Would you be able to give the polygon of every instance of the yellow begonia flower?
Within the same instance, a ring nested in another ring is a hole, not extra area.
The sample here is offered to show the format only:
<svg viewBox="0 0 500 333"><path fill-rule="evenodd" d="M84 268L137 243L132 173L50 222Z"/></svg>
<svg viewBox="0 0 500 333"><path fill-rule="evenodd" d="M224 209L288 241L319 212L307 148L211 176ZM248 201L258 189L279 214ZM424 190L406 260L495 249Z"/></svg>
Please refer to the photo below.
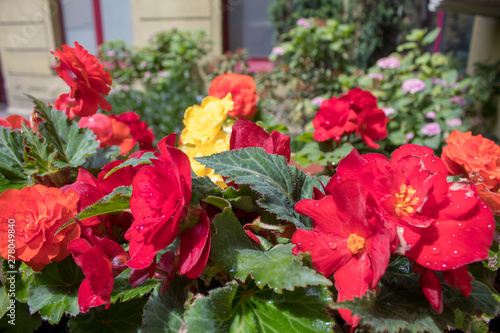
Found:
<svg viewBox="0 0 500 333"><path fill-rule="evenodd" d="M181 139L183 143L191 143L193 144L197 141L212 140L221 129L229 111L233 108L233 103L231 94L229 93L225 98L221 99L209 96L203 99L201 105L195 105L186 109L183 122L185 127L181 134Z"/></svg>
<svg viewBox="0 0 500 333"><path fill-rule="evenodd" d="M214 183L223 189L227 187L221 175L215 174L213 169L207 168L202 164L193 159L196 157L202 157L225 151L229 149L229 144L230 136L223 130L220 129L211 140L198 140L192 143L184 143L181 149L186 153L190 160L191 166L196 175L201 177L206 176L210 177Z"/></svg>

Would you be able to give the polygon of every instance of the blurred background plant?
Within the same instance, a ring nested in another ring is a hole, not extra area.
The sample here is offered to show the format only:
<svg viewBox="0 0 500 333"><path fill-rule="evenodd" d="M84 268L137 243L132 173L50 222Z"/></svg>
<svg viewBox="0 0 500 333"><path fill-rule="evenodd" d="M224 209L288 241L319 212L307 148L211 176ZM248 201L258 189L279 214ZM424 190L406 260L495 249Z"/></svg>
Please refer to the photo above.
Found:
<svg viewBox="0 0 500 333"><path fill-rule="evenodd" d="M382 58L365 73L358 72L353 75L343 75L339 76L344 92L356 86L370 91L377 97L379 104L391 119L388 124L389 135L385 145L385 150L390 151L394 148L405 143L411 143L428 146L438 151L442 148L445 139L453 129L465 131L473 125L479 125L475 103L477 99L476 94L479 88L477 78L467 77L461 77L451 54L445 55L439 52L431 53L426 51L429 45L433 43L439 33L438 29L429 32L425 29L414 29L406 38L406 42L397 47L397 52L391 54L390 57Z"/></svg>
<svg viewBox="0 0 500 333"><path fill-rule="evenodd" d="M129 49L123 41L111 41L103 43L100 48L99 53L107 68L111 73L114 81L112 93L107 98L114 107L113 113L120 113L132 110L140 114L142 120L146 121L152 127L156 137L160 139L169 133L181 131L182 125L182 117L184 111L188 106L199 103L206 90L204 78L200 64L208 52L210 44L204 32L200 30L194 31L184 31L176 29L159 32L150 38L147 45L134 51Z"/></svg>

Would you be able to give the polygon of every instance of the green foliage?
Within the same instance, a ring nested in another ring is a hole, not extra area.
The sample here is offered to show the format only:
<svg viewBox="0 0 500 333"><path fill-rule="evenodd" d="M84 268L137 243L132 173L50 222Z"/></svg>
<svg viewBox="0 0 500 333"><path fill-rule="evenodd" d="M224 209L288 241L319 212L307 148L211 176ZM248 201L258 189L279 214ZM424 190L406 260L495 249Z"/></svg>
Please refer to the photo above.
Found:
<svg viewBox="0 0 500 333"><path fill-rule="evenodd" d="M147 332L154 332L177 333L183 322L186 287L186 279L175 279L170 285L165 294L160 295L157 288L153 293L146 304L144 309L143 320L143 329Z"/></svg>
<svg viewBox="0 0 500 333"><path fill-rule="evenodd" d="M283 0L274 0L269 6L269 18L278 35L281 35L291 30L295 26L298 19L303 18L309 18L313 17L321 19L325 19L332 18L339 19L342 11L342 0L295 0L291 1Z"/></svg>
<svg viewBox="0 0 500 333"><path fill-rule="evenodd" d="M77 219L83 219L103 214L111 213L126 210L130 208L130 200L132 193L132 187L121 186L114 189L111 193L99 200L95 203L87 207L76 216Z"/></svg>
<svg viewBox="0 0 500 333"><path fill-rule="evenodd" d="M51 324L59 322L63 314L67 313L74 316L80 312L78 304L78 289L80 284L83 280L84 276L80 269L72 259L70 256L61 262L54 262L48 265L39 273L35 273L33 281L29 286L28 305L32 314L38 312L44 320L48 320Z"/></svg>
<svg viewBox="0 0 500 333"><path fill-rule="evenodd" d="M105 179L118 170L130 166L134 167L138 165L145 164L149 165L152 163L150 159L157 159L157 157L152 152L148 152L143 154L140 158L131 158L118 165L109 171L104 177L104 179Z"/></svg>
<svg viewBox="0 0 500 333"><path fill-rule="evenodd" d="M360 325L365 326L376 332L399 332L403 331L420 332L441 332L445 329L453 329L459 327L463 327L464 323L474 323L478 320L474 317L477 311L494 314L498 311L498 303L487 287L477 281L472 282L472 291L468 298L464 296L457 290L442 283L444 308L441 315L432 309L422 292L416 275L407 275L387 273L383 276L381 289L377 294L370 292L361 298L334 304L332 308L347 308L360 318Z"/></svg>
<svg viewBox="0 0 500 333"><path fill-rule="evenodd" d="M4 333L33 333L39 328L42 323L40 316L36 314L30 314L30 311L27 305L16 301L15 306L15 326L8 322L12 320L9 316L5 316L0 319L0 331Z"/></svg>
<svg viewBox="0 0 500 333"><path fill-rule="evenodd" d="M350 52L352 48L352 39L354 26L343 24L334 19L320 20L307 19L308 26L296 25L288 32L280 36L280 42L277 46L282 49L281 53L274 52L269 57L276 65L272 72L256 76L260 106L263 112L273 115L277 122L283 122L294 132L298 132L314 115L312 106L305 101L324 94L334 94L339 93L341 89L337 78L340 73L350 73L353 69ZM283 86L283 91L275 89Z"/></svg>
<svg viewBox="0 0 500 333"><path fill-rule="evenodd" d="M20 131L16 130L11 130L10 128L0 127L0 172L5 180L5 184L12 182L25 182L27 177L24 173L24 154L23 137Z"/></svg>
<svg viewBox="0 0 500 333"><path fill-rule="evenodd" d="M283 332L287 331L300 332L330 332L331 322L326 314L325 308L331 301L327 288L312 287L296 289L295 291L278 294L267 288L261 289L252 284L240 288L234 281L221 288L213 289L207 297L197 299L185 315L186 327L188 331L229 332Z"/></svg>
<svg viewBox="0 0 500 333"><path fill-rule="evenodd" d="M112 112L117 114L131 110L137 112L143 121L147 122L152 128L158 140L171 133L180 131L182 123L182 111L191 105L199 103L199 96L204 95L204 86L199 64L204 56L208 53L209 44L203 31L184 31L176 29L159 32L152 37L145 46L135 51L127 50L123 42L115 41L104 43L101 49L101 55L108 64L115 64L112 72L118 79L113 88L113 92L106 98L114 107Z"/></svg>
<svg viewBox="0 0 500 333"><path fill-rule="evenodd" d="M73 318L71 318L68 324L72 332L79 333L106 333L129 332L141 332L141 321L143 309L147 300L143 298L135 299L127 302L112 304L106 311L103 306L90 309L88 313L79 315Z"/></svg>
<svg viewBox="0 0 500 333"><path fill-rule="evenodd" d="M382 148L389 152L401 145L407 143L422 145L432 148L439 154L445 140L454 129L466 131L470 126L467 110L475 101L474 91L471 79L467 78L460 79L451 57L438 53L430 53L426 51L426 46L434 41L438 34L439 30L428 31L425 29L413 31L406 38L408 42L397 47L400 53L392 53L391 56L399 60L401 64L395 68L381 68L377 65L370 68L367 73L360 75L341 75L340 79L345 91L357 87L368 90L377 97L379 107L388 108L388 115L391 119L387 126L388 138L380 143ZM420 79L425 85L424 90L413 92L405 92L402 88L403 83L409 79ZM431 125L439 128L437 134L426 131Z"/></svg>
<svg viewBox="0 0 500 333"><path fill-rule="evenodd" d="M111 295L111 303L121 302L125 302L133 299L142 297L151 292L154 288L158 287L161 283L161 281L156 279L151 279L147 280L135 288L132 287L129 281L130 271L129 267L115 278L114 281L113 291Z"/></svg>
<svg viewBox="0 0 500 333"><path fill-rule="evenodd" d="M304 227L308 221L302 216L296 213L293 209L296 203L301 199L302 187L307 177L307 175L296 167L288 167L285 157L278 155L272 155L268 154L261 148L244 148L244 149L229 151L195 159L210 168L214 169L216 174L229 178L225 181L230 182L234 180L236 184L249 184L253 190L257 191L262 197L256 202L260 206L271 212L276 214L277 218L282 220L289 221L295 224L299 227Z"/></svg>

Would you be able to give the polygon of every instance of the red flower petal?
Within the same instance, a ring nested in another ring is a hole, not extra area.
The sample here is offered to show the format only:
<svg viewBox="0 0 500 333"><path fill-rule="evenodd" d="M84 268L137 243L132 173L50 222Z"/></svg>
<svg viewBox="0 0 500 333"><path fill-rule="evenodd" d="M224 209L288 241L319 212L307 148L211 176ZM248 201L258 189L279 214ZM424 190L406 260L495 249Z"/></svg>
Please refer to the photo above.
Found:
<svg viewBox="0 0 500 333"><path fill-rule="evenodd" d="M433 309L439 313L441 313L443 309L442 289L441 282L439 278L435 272L429 269L425 269L421 274L419 278L420 284L423 292Z"/></svg>
<svg viewBox="0 0 500 333"><path fill-rule="evenodd" d="M201 272L200 270L192 271L193 267L197 265L198 262L205 252L206 244L209 240L210 236L209 221L208 217L203 210L198 210L199 218L198 223L180 236L179 272L180 274L185 275L192 279L197 278ZM202 271L205 265L201 269Z"/></svg>
<svg viewBox="0 0 500 333"><path fill-rule="evenodd" d="M443 271L444 282L448 284L455 289L459 289L464 296L468 297L472 289L471 280L472 282L472 277L468 273L467 268L468 267L464 265L456 269L447 271Z"/></svg>

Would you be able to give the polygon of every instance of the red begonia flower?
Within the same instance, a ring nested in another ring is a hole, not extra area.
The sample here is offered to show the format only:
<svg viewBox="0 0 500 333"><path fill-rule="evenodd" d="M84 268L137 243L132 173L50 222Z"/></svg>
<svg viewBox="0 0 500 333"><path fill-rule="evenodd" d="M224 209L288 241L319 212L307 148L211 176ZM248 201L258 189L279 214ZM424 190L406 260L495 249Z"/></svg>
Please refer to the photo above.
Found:
<svg viewBox="0 0 500 333"><path fill-rule="evenodd" d="M121 122L126 124L130 129L130 133L134 141L134 145L138 142L141 150L145 150L149 151L155 149L152 144L154 140L154 135L152 129L148 129L148 126L146 122L140 120L138 114L132 111L127 112L116 115L110 115L110 117L115 119Z"/></svg>
<svg viewBox="0 0 500 333"><path fill-rule="evenodd" d="M389 120L389 119L385 114L383 110L376 108L365 108L362 112L358 114L357 123L358 125L357 132L361 137L365 144L373 148L379 148L378 144L373 141L381 140L387 137L387 131L386 126Z"/></svg>
<svg viewBox="0 0 500 333"><path fill-rule="evenodd" d="M257 103L258 97L256 93L256 85L254 80L251 76L233 73L227 73L216 77L212 82L208 92L209 95L221 99L225 98L230 92L234 103L233 110L228 111L229 116L241 119L249 119L253 118L257 110Z"/></svg>
<svg viewBox="0 0 500 333"><path fill-rule="evenodd" d="M9 189L0 194L0 255L6 259L14 255L17 260L21 260L36 271L40 271L50 262L62 260L68 256L67 243L80 236L80 227L75 223L57 232L63 225L71 220L77 213L77 207L79 200L78 193L72 190L64 192L60 189L36 184L31 187L25 187L20 190L16 189ZM15 220L15 239L16 250L14 254L9 253L9 233L10 228L8 222L11 218Z"/></svg>
<svg viewBox="0 0 500 333"><path fill-rule="evenodd" d="M176 276L178 263L175 259L176 258L175 254L171 251L166 251L161 257L158 263L156 272L154 273L154 277L158 279L164 280L164 281L160 290L160 294L162 295L164 294L175 277Z"/></svg>
<svg viewBox="0 0 500 333"><path fill-rule="evenodd" d="M186 215L186 205L191 201L191 170L188 157L181 151L169 145L171 136L163 139L158 146L162 155L157 159L152 161L152 165L144 166L135 176L132 183L133 191L130 207L135 220L125 235L126 239L130 241L129 251L131 258L127 265L132 268L142 269L150 265L156 253L163 249L177 237L180 222Z"/></svg>
<svg viewBox="0 0 500 333"><path fill-rule="evenodd" d="M369 288L373 288L385 272L390 256L390 244L391 236L373 206L376 202L367 189L357 182L350 180L337 184L331 193L320 200L303 199L295 205L295 210L312 218L313 222L313 231L297 230L292 237L292 243L297 245L294 252L310 252L313 263L317 270L327 276L334 275L335 286L339 293L337 301L340 302L364 295ZM351 316L350 311L344 309L339 312L345 320L352 326L356 326L359 318Z"/></svg>
<svg viewBox="0 0 500 333"><path fill-rule="evenodd" d="M23 123L29 127L29 122L21 116L17 115L11 115L6 118L0 118L0 126L7 127L9 127L13 129L21 129Z"/></svg>
<svg viewBox="0 0 500 333"><path fill-rule="evenodd" d="M199 216L199 219L197 224L189 229L184 233L180 235L179 262L179 273L186 276L191 279L197 278L201 273L205 267L209 256L211 239L209 224L210 222L208 217L204 210L200 209L190 213Z"/></svg>
<svg viewBox="0 0 500 333"><path fill-rule="evenodd" d="M99 105L104 111L109 111L113 108L110 103L104 99L102 95L108 95L112 81L110 74L103 69L103 65L99 64L97 59L75 41L75 48L65 45L62 46L62 51L58 49L52 53L59 60L56 69L57 74L66 82L71 89L70 93L61 95L54 103L56 109L64 111L69 118L90 116L96 113Z"/></svg>
<svg viewBox="0 0 500 333"><path fill-rule="evenodd" d="M324 100L321 105L313 120L313 125L315 129L313 136L316 141L325 141L333 138L334 140L339 141L342 135L355 132L357 128L356 122L357 115L355 111L351 108L349 103L340 99L334 97L328 100Z"/></svg>
<svg viewBox="0 0 500 333"><path fill-rule="evenodd" d="M340 99L345 101L349 103L351 107L356 113L360 113L366 109L372 109L377 108L377 100L375 96L371 92L358 88L354 88L349 91L340 98Z"/></svg>
<svg viewBox="0 0 500 333"><path fill-rule="evenodd" d="M493 238L494 221L491 211L479 198L477 192L471 184L453 183L446 183L446 168L442 161L434 155L431 149L414 145L405 145L394 152L390 161L382 155L374 154L361 155L355 150L339 163L336 174L326 187L331 193L333 184L349 179L354 179L366 186L379 201L382 215L394 224L397 236L393 244L395 250L427 268L438 271L450 270L486 258ZM476 240L473 244L467 240L472 237Z"/></svg>
<svg viewBox="0 0 500 333"><path fill-rule="evenodd" d="M100 147L114 146L115 145L120 146L121 150L121 154L126 154L132 149L135 144L134 140L130 134L130 128L124 123L104 114L95 114L88 117L83 117L79 120L78 125L83 128L87 127L92 130L97 137L96 140L100 142Z"/></svg>
<svg viewBox="0 0 500 333"><path fill-rule="evenodd" d="M240 119L233 124L230 140L230 150L240 149L248 147L259 147L264 149L269 154L278 154L286 157L288 163L290 160L290 137L274 130L270 135L262 128L251 121Z"/></svg>
<svg viewBox="0 0 500 333"><path fill-rule="evenodd" d="M109 239L103 238L99 238L93 235L91 229L86 229L84 234L88 240L81 238L73 240L68 246L76 263L82 270L86 278L80 286L78 300L81 313L86 313L90 307L106 304L106 308L109 308L110 298L114 284L114 278L118 275L126 268L125 263L128 258L128 254L123 250L121 246Z"/></svg>
<svg viewBox="0 0 500 333"><path fill-rule="evenodd" d="M129 281L132 287L135 288L147 280L153 277L155 273L156 265L156 261L153 260L149 266L143 269L131 269L129 279Z"/></svg>
<svg viewBox="0 0 500 333"><path fill-rule="evenodd" d="M433 309L439 313L442 313L443 308L442 289L441 282L437 274L433 271L429 269L424 269L420 275L419 280L422 290L424 294L428 300Z"/></svg>
<svg viewBox="0 0 500 333"><path fill-rule="evenodd" d="M65 192L69 190L73 190L77 192L80 197L78 208L79 213L87 207L92 205L100 199L104 197L105 193L100 187L97 179L95 179L93 175L85 169L82 168L78 170L78 176L75 182L71 184L63 186L61 190ZM100 223L106 218L103 214L98 216L90 217L79 221L85 226L89 226L96 225Z"/></svg>
<svg viewBox="0 0 500 333"><path fill-rule="evenodd" d="M120 186L131 186L133 178L140 169L146 165L144 164L140 164L134 167L132 166L127 166L117 170L107 177L105 177L112 169L124 163L124 161L116 160L104 166L102 171L98 175L98 183L100 188L107 194L111 193L114 189ZM141 150L131 154L127 160L139 158L143 155L149 151ZM154 152L155 156L161 156L156 152Z"/></svg>

